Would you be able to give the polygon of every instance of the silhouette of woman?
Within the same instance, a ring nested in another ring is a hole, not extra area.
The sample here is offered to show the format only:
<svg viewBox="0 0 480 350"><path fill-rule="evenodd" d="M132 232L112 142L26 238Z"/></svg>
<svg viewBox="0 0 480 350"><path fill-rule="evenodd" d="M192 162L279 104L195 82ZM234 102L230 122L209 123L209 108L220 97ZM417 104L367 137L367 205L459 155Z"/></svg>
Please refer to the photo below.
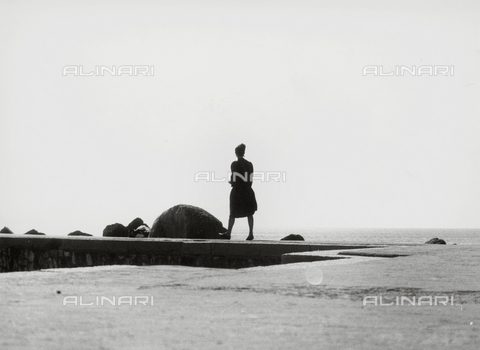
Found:
<svg viewBox="0 0 480 350"><path fill-rule="evenodd" d="M253 229L254 224L253 215L257 208L257 204L254 192L252 188L252 184L253 164L244 158L246 145L241 144L235 148L235 153L237 157L237 161L234 161L231 165L231 176L230 183L232 187L230 195L230 213L228 227L227 231L224 235L226 239L230 239L233 226L236 218L248 217L249 233L247 240L254 240Z"/></svg>

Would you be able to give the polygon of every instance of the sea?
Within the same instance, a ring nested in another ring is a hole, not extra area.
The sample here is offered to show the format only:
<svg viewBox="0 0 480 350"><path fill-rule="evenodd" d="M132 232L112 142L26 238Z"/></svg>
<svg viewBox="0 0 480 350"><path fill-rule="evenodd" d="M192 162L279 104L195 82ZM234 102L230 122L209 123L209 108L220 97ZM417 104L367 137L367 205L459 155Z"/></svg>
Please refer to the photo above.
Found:
<svg viewBox="0 0 480 350"><path fill-rule="evenodd" d="M480 229L449 229L443 228L439 229L431 228L300 228L296 229L278 228L264 228L260 227L254 229L255 240L278 240L290 234L299 234L307 241L318 242L359 243L382 244L422 244L433 238L439 238L444 240L447 244L468 245L480 245ZM237 229L234 227L232 234L232 240L242 240L246 238L248 230L242 229Z"/></svg>
<svg viewBox="0 0 480 350"><path fill-rule="evenodd" d="M254 236L255 240L268 240L266 241L278 240L290 234L299 234L307 241L311 242L326 243L330 242L339 243L357 243L380 244L422 244L433 238L443 239L447 244L468 245L480 245L480 228L476 229L442 228L284 228L286 227L279 228L257 227L254 228ZM232 231L231 240L236 241L244 241L248 235L248 228L246 220L243 222L236 223ZM63 237L65 234L48 234L48 236Z"/></svg>

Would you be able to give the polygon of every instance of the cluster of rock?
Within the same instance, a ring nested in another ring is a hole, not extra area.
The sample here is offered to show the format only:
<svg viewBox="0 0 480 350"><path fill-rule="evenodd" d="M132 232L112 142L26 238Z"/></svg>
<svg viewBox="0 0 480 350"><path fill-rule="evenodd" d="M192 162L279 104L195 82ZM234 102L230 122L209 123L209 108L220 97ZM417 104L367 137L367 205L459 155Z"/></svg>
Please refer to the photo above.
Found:
<svg viewBox="0 0 480 350"><path fill-rule="evenodd" d="M34 229L32 229L23 234L28 235L45 235L45 233L40 232ZM0 230L0 234L13 234L13 233L8 227L4 227L4 228Z"/></svg>
<svg viewBox="0 0 480 350"><path fill-rule="evenodd" d="M200 239L225 239L221 234L227 231L223 226L222 222L208 212L201 208L190 205L181 204L170 208L163 212L155 221L151 229L141 218L137 217L126 226L118 223L107 225L103 231L103 237L109 237L141 238L154 237ZM303 241L305 240L300 234L290 234L280 240L291 241ZM433 238L424 243L427 244L447 244L443 239ZM77 230L68 234L68 236L92 236L94 235ZM46 234L33 229L23 234L26 235L44 235ZM0 229L0 234L13 234L13 232L7 227Z"/></svg>
<svg viewBox="0 0 480 350"><path fill-rule="evenodd" d="M163 212L155 221L151 229L141 218L134 219L131 223L126 226L120 223L111 224L106 226L103 232L103 237L120 237L141 238L150 237L179 238L202 239L222 239L221 234L227 231L219 220L203 209L189 205L181 204L170 208Z"/></svg>
<svg viewBox="0 0 480 350"><path fill-rule="evenodd" d="M71 232L66 236L94 236L89 233L86 233L78 230L76 231ZM24 235L29 235L46 236L46 234L42 232L38 232L37 230L33 229L32 230L25 232ZM5 226L5 227L0 230L0 233L13 234L12 230Z"/></svg>
<svg viewBox="0 0 480 350"><path fill-rule="evenodd" d="M136 217L131 223L126 226L120 223L110 224L112 225L107 225L103 231L103 237L113 237L136 238L145 238L149 236L150 230L149 226L140 218Z"/></svg>
<svg viewBox="0 0 480 350"><path fill-rule="evenodd" d="M68 236L94 236L92 235L87 233L81 232L83 231L76 230L76 231L69 233ZM44 233L40 232L35 229L32 229L23 234L28 235L47 235ZM0 229L0 233L5 234L13 234L13 233L8 227L4 227L1 231Z"/></svg>
<svg viewBox="0 0 480 350"><path fill-rule="evenodd" d="M156 219L151 229L141 218L136 218L126 226L120 223L111 224L106 226L103 231L103 237L145 238L150 237L180 238L199 239L225 239L221 234L227 231L221 221L205 210L191 205L180 204L166 210ZM68 236L93 236L90 234L77 230L68 234ZM24 234L35 235L46 235L35 230L31 230ZM0 233L14 233L5 227Z"/></svg>

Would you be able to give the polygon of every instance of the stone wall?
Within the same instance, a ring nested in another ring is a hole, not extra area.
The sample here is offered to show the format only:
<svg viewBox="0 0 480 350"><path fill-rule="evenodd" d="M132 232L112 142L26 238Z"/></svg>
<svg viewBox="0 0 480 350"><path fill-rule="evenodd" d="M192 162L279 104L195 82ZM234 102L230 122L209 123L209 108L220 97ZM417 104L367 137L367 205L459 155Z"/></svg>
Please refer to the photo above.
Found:
<svg viewBox="0 0 480 350"><path fill-rule="evenodd" d="M44 236L26 236L0 235L0 272L29 271L52 268L65 268L110 265L179 265L220 268L240 268L280 264L282 255L287 253L317 250L324 250L362 248L367 247L358 245L334 245L310 244L305 242L295 243L282 241L272 242L248 242L204 240L179 240L155 238L142 239L122 238L70 237L61 238Z"/></svg>
<svg viewBox="0 0 480 350"><path fill-rule="evenodd" d="M52 268L66 268L111 265L138 265L142 266L153 265L179 265L203 267L226 268L240 268L278 264L281 262L280 257L256 257L234 256L191 255L183 256L176 254L123 254L104 252L99 252L93 253L55 250L41 251L29 249L15 248L0 248L0 272L29 271Z"/></svg>

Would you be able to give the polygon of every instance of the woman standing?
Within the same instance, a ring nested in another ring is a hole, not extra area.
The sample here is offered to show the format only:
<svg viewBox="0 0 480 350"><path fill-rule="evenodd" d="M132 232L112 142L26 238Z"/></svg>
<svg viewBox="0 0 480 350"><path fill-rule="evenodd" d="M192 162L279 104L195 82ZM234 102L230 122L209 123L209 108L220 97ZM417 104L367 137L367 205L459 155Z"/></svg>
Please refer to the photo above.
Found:
<svg viewBox="0 0 480 350"><path fill-rule="evenodd" d="M232 188L230 195L230 214L227 232L224 234L226 239L230 239L233 226L236 218L248 217L249 233L247 240L253 240L253 230L254 222L253 215L257 209L257 204L254 192L252 188L252 184L253 164L244 158L246 145L241 144L235 148L235 153L237 157L237 161L234 161L231 165L231 178L229 183L231 184Z"/></svg>

